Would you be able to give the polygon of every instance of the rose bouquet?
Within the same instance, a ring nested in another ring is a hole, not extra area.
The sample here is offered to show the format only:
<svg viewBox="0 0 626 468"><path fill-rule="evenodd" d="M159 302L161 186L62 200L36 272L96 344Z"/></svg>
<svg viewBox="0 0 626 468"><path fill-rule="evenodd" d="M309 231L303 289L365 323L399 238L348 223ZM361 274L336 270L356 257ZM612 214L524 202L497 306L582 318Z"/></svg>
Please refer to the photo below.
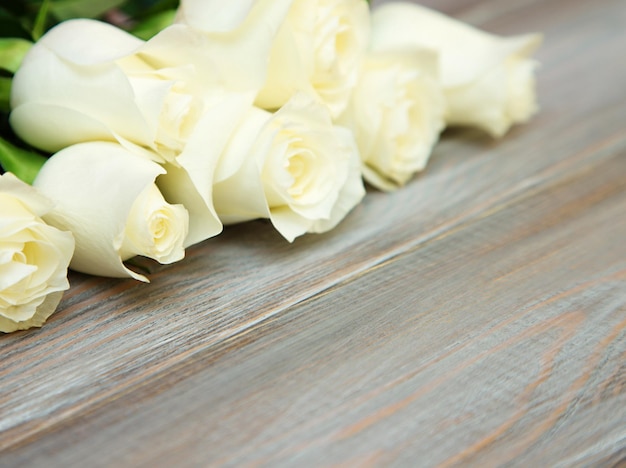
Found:
<svg viewBox="0 0 626 468"><path fill-rule="evenodd" d="M337 225L365 196L364 181L381 190L398 189L424 168L443 128L453 125L473 126L499 138L514 124L526 121L536 110L532 53L541 41L537 34L502 39L412 3L396 1L371 10L366 0L196 0L168 1L114 0L55 2L32 0L0 6L0 115L0 331L7 332L41 325L57 306L63 291L68 288L67 267L88 274L149 280L124 262L138 255L166 264L182 259L187 247L219 234L224 225L265 217L288 242L303 234L325 232Z"/></svg>

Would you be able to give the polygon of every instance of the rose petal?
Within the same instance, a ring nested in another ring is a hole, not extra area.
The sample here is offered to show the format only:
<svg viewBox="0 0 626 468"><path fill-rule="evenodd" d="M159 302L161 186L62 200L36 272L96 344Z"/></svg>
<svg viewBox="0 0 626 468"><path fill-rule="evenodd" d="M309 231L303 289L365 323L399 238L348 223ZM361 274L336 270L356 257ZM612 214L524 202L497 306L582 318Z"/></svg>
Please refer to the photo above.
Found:
<svg viewBox="0 0 626 468"><path fill-rule="evenodd" d="M360 174L358 154L351 131L333 125L328 110L311 96L297 94L275 114L253 107L231 138L220 160L213 189L214 201L217 213L226 224L257 218L269 218L277 230L289 241L307 232L322 232L335 226L363 197L364 191Z"/></svg>
<svg viewBox="0 0 626 468"><path fill-rule="evenodd" d="M39 46L44 46L67 61L83 65L95 65L110 62L130 54L140 47L144 42L136 37L110 24L90 19L75 19L65 21L53 28L44 35L38 43Z"/></svg>
<svg viewBox="0 0 626 468"><path fill-rule="evenodd" d="M215 70L200 71L199 74L213 80L228 89L237 91L259 89L265 80L267 69L267 58L275 35L283 21L293 0L257 0L253 3L249 0L229 2L228 8L224 8L223 3L215 0L199 1L190 0L181 2L179 21L184 21L188 24L178 24L166 29L149 41L142 53L153 56L158 49L158 56L166 56L175 63L193 63L200 67L214 66ZM217 16L213 16L216 11L221 11ZM198 31L206 33L199 36Z"/></svg>
<svg viewBox="0 0 626 468"><path fill-rule="evenodd" d="M363 164L363 176L371 184L382 190L393 190L404 184L418 171L424 168L444 126L445 104L444 94L437 80L437 65L436 54L428 49L414 48L404 48L399 51L370 53L366 58L360 78L345 112L339 118L337 122L353 130Z"/></svg>
<svg viewBox="0 0 626 468"><path fill-rule="evenodd" d="M49 293L36 308L34 315L27 319L20 321L15 321L0 314L0 331L7 333L9 333L20 330L24 330L35 327L41 327L50 316L56 309L61 300L63 295L62 291Z"/></svg>
<svg viewBox="0 0 626 468"><path fill-rule="evenodd" d="M119 67L113 63L80 67L65 61L41 44L35 44L13 79L11 99L12 112L10 120L12 126L18 135L31 144L47 151L53 152L74 143L100 138L112 139L111 135L118 134L136 143L149 145L153 140L155 129L148 126L143 114L136 104L133 90L127 78Z"/></svg>
<svg viewBox="0 0 626 468"><path fill-rule="evenodd" d="M495 137L502 136L513 124L525 122L537 109L533 71L534 63L529 57L541 42L541 35L531 34L506 38L487 33L437 12L414 4L400 2L384 4L372 13L372 49L376 51L388 51L419 47L431 48L439 54L439 80L444 90L447 102L446 123L450 125L463 125L481 128Z"/></svg>
<svg viewBox="0 0 626 468"><path fill-rule="evenodd" d="M129 276L142 281L148 281L145 277L130 270L124 264L120 252L128 216L137 197L147 186L153 184L156 177L166 171L158 165L134 155L116 143L92 142L71 146L54 155L44 166L33 184L55 202L55 209L43 218L54 226L72 231L76 240L76 249L70 268L86 273L104 276L120 277Z"/></svg>
<svg viewBox="0 0 626 468"><path fill-rule="evenodd" d="M209 104L207 112L200 118L183 151L176 159L177 167L167 166L167 173L160 177L158 183L160 189L170 202L183 204L190 213L190 223L186 246L192 245L220 233L222 229L222 224L214 210L213 195L214 174L219 160L234 131L247 111L253 98L252 94L231 93L222 95Z"/></svg>
<svg viewBox="0 0 626 468"><path fill-rule="evenodd" d="M56 307L63 291L69 287L67 276L67 268L74 250L74 241L70 232L63 232L44 223L38 215L43 215L51 209L52 203L34 188L17 179L13 174L7 173L0 176L0 203L3 211L0 220L0 293L0 331L9 332L34 326L40 326Z"/></svg>
<svg viewBox="0 0 626 468"><path fill-rule="evenodd" d="M228 7L224 9L224 2L221 0L181 0L179 8L177 12L177 22L188 24L196 28L207 31L218 32L226 32L231 31L239 27L248 16L256 0L246 0L230 1Z"/></svg>
<svg viewBox="0 0 626 468"><path fill-rule="evenodd" d="M6 173L0 177L0 193L5 192L22 201L27 206L33 214L40 217L51 210L54 204L47 198L27 184L24 183L11 173Z"/></svg>
<svg viewBox="0 0 626 468"><path fill-rule="evenodd" d="M372 13L372 38L373 50L386 50L411 46L435 49L439 53L442 85L447 88L458 86L474 81L486 70L493 68L511 55L530 56L541 42L541 36L533 34L504 38L485 32L435 11L416 4L403 2L390 2L376 8Z"/></svg>
<svg viewBox="0 0 626 468"><path fill-rule="evenodd" d="M367 3L361 0L304 0L294 2L274 41L271 52L267 79L256 101L257 105L270 110L277 109L287 102L297 92L313 95L327 106L333 117L337 117L345 107L351 91L357 80L359 68L369 40L369 11Z"/></svg>

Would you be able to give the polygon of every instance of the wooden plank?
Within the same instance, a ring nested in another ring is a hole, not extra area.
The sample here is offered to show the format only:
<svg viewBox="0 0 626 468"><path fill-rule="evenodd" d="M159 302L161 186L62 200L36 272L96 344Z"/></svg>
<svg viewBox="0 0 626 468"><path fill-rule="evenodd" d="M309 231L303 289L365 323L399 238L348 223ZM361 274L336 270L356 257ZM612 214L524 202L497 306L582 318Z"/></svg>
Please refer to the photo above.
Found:
<svg viewBox="0 0 626 468"><path fill-rule="evenodd" d="M40 435L29 450L17 451L9 462L104 465L128 464L165 465L200 462L210 464L316 465L410 464L417 459L429 464L468 463L498 465L510 462L525 466L592 463L624 446L626 439L625 415L626 297L626 210L626 151L621 149L602 161L497 205L487 213L337 285L213 346L205 347L174 367L141 379L131 391L120 389L84 414L73 415Z"/></svg>
<svg viewBox="0 0 626 468"><path fill-rule="evenodd" d="M353 463L402 462L421 450L432 451L430 461L478 460L475 453L498 462L516 454L527 462L538 462L549 452L553 461L591 463L619 455L624 446L624 348L624 277L624 163L626 107L626 63L620 58L626 45L626 10L620 0L504 2L450 0L444 4L462 17L500 32L546 31L546 43L540 52L539 88L542 113L529 124L513 130L504 140L494 142L472 132L451 131L438 147L426 173L395 194L369 193L363 205L332 233L298 239L293 246L281 240L267 224L257 222L231 228L224 234L190 250L187 260L169 267L152 266L152 285L72 275L72 288L46 327L0 338L0 464L91 461L95 464L165 462L184 455L235 461L295 461L297 448L311 464L320 452L330 460L348 461L346 453L360 454ZM521 363L526 353L533 366L514 368L511 363ZM392 406L406 400L406 414Z"/></svg>

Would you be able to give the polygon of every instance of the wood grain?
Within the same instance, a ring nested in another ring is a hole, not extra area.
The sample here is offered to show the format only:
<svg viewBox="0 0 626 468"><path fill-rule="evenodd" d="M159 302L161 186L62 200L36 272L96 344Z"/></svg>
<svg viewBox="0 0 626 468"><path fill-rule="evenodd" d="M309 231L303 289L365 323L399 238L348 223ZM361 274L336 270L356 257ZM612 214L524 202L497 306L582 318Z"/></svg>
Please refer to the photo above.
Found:
<svg viewBox="0 0 626 468"><path fill-rule="evenodd" d="M546 40L538 55L542 64L538 83L542 112L497 142L471 131L450 130L440 143L426 172L395 194L373 192L335 231L286 243L264 222L232 226L222 235L189 250L186 260L167 268L143 262L151 272L151 285L71 274L72 285L59 310L43 329L0 337L0 466L240 466L456 466L616 466L626 461L626 79L626 6L623 1L543 0L509 2L482 0L449 0L430 3L462 19L502 34L544 31Z"/></svg>

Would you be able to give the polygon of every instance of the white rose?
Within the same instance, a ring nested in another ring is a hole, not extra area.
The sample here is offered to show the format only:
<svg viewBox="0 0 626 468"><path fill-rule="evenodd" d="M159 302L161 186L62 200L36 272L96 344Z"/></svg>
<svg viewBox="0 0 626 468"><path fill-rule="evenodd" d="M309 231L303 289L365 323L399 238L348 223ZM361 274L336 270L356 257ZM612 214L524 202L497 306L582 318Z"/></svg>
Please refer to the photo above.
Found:
<svg viewBox="0 0 626 468"><path fill-rule="evenodd" d="M220 233L222 229L222 224L214 210L212 198L212 183L215 167L233 132L250 107L250 99L242 94L230 94L217 97L207 110L197 121L184 148L174 161L163 164L167 172L158 178L157 184L162 193L170 202L185 205L190 215L189 234L185 243L186 247L195 244Z"/></svg>
<svg viewBox="0 0 626 468"><path fill-rule="evenodd" d="M71 146L58 152L47 161L34 181L34 186L56 203L54 209L44 216L45 221L52 225L72 232L76 241L76 249L70 267L75 270L93 275L116 277L130 277L147 282L145 277L127 268L123 261L139 254L165 264L177 261L184 257L184 243L188 229L188 213L181 205L169 205L154 184L156 178L166 171L158 164L135 155L117 143L107 142L91 142Z"/></svg>
<svg viewBox="0 0 626 468"><path fill-rule="evenodd" d="M12 111L11 124L20 137L32 145L49 152L55 152L69 145L85 141L124 138L141 145L151 146L157 131L156 125L149 121L136 98L134 89L116 61L142 47L142 41L110 25L90 20L74 20L62 23L48 32L31 49L24 59L13 80L11 98Z"/></svg>
<svg viewBox="0 0 626 468"><path fill-rule="evenodd" d="M394 50L404 47L420 47L434 49L439 55L440 67L439 76L445 92L447 109L446 122L450 125L474 126L482 129L495 137L502 136L513 124L527 121L537 109L534 78L535 62L529 58L541 42L541 36L534 34L505 38L487 33L437 12L414 4L399 2L384 4L372 12L372 41L377 50Z"/></svg>
<svg viewBox="0 0 626 468"><path fill-rule="evenodd" d="M91 20L66 21L49 31L31 50L13 79L11 124L18 135L34 146L52 152L77 143L91 141L117 141L134 152L141 153L165 165L168 174L159 181L172 202L185 204L191 214L190 232L187 242L189 246L219 233L222 227L212 208L210 188L196 177L198 167L209 171L213 160L207 153L220 146L253 101L266 76L267 57L275 33L282 21L291 0L273 0L266 8L232 32L207 34L189 26L178 24L167 28L146 43L110 25Z"/></svg>
<svg viewBox="0 0 626 468"><path fill-rule="evenodd" d="M344 110L352 89L356 83L362 58L366 50L369 37L369 8L365 0L295 0L283 26L280 30L271 51L267 82L257 98L257 105L269 109L275 109L281 106L296 92L301 91L313 93L328 107L333 118L338 116Z"/></svg>
<svg viewBox="0 0 626 468"><path fill-rule="evenodd" d="M229 34L205 34L193 28L178 24L167 28L151 39L145 42L111 25L92 20L82 19L63 22L44 35L30 50L13 80L11 99L12 110L11 123L15 131L26 141L51 153L77 142L122 139L166 153L180 151L194 124L217 94L227 91L246 93L251 100L265 79L267 56L273 35L285 13L274 6L274 16L256 15L254 24L246 24Z"/></svg>
<svg viewBox="0 0 626 468"><path fill-rule="evenodd" d="M369 32L369 10L366 0L290 0L291 8L276 37L271 51L267 81L256 100L258 106L272 110L277 109L287 102L295 92L305 92L316 95L330 110L334 118L345 108L351 89L355 85L361 60L367 47ZM267 0L243 0L231 1L225 9L221 0L181 0L178 20L207 31L224 31L238 26L245 16L264 6Z"/></svg>
<svg viewBox="0 0 626 468"><path fill-rule="evenodd" d="M360 77L347 109L337 121L353 130L362 160L364 179L381 190L392 190L404 184L418 171L424 168L444 126L444 115L445 109L443 92L437 80L437 56L429 50L407 50L383 53L369 53L362 68Z"/></svg>
<svg viewBox="0 0 626 468"><path fill-rule="evenodd" d="M64 290L68 290L67 269L74 250L74 241L70 232L63 232L45 223L40 217L51 210L52 203L30 186L22 182L10 173L4 173L0 178L0 329L4 333L41 326L54 311L59 303Z"/></svg>
<svg viewBox="0 0 626 468"><path fill-rule="evenodd" d="M333 124L327 109L309 96L297 94L275 114L253 107L239 127L224 152L215 173L213 197L217 213L226 224L258 218L269 218L277 230L289 241L307 232L324 232L333 228L364 196L358 153L351 131Z"/></svg>

